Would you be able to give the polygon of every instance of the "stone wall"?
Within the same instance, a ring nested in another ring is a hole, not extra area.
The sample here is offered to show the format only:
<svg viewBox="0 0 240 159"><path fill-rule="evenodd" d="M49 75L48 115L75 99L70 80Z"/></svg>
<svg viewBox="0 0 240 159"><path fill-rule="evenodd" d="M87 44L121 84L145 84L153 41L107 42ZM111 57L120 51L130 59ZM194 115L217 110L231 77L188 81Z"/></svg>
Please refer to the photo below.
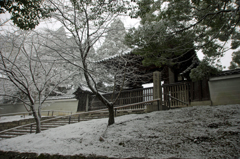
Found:
<svg viewBox="0 0 240 159"><path fill-rule="evenodd" d="M76 99L60 99L58 100L49 100L45 101L42 107L42 110L53 110L68 111L74 113L78 112L77 111L78 104L78 100ZM1 104L0 107L0 114L7 114L12 113L27 112L23 104Z"/></svg>
<svg viewBox="0 0 240 159"><path fill-rule="evenodd" d="M74 113L78 112L77 111L78 104L78 100L76 99L66 99L62 100L49 100L44 103L42 110L53 110L68 111Z"/></svg>
<svg viewBox="0 0 240 159"><path fill-rule="evenodd" d="M26 109L23 104L0 104L0 114L5 114L14 113L23 112L28 113L26 110Z"/></svg>

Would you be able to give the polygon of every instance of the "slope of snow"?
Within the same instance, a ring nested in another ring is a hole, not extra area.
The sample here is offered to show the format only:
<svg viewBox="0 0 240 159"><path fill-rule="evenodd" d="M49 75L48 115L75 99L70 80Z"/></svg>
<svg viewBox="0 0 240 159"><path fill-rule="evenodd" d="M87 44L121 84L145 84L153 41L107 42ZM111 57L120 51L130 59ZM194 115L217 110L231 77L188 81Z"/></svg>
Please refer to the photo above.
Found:
<svg viewBox="0 0 240 159"><path fill-rule="evenodd" d="M107 119L99 119L73 124L44 131L39 134L34 134L26 135L10 139L5 139L0 142L0 149L6 151L30 152L56 154L69 155L80 154L91 155L95 154L104 156L120 158L133 157L164 158L172 157L193 158L240 158L240 105L226 105L224 106L202 106L154 112L146 114L134 115L128 115L115 118L116 123L114 125L107 127ZM102 135L103 141L98 140Z"/></svg>

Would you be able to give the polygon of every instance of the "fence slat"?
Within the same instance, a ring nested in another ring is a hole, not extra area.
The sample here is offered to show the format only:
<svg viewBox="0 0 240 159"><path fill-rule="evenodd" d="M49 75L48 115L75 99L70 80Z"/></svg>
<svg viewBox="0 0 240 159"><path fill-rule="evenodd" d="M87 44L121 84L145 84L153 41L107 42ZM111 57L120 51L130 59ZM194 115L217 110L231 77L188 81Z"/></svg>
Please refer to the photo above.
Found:
<svg viewBox="0 0 240 159"><path fill-rule="evenodd" d="M164 103L166 106L173 107L177 107L188 106L189 102L189 93L190 89L189 84L188 82L180 82L182 83L167 84L163 85L164 95Z"/></svg>
<svg viewBox="0 0 240 159"><path fill-rule="evenodd" d="M122 91L119 97L119 98L115 104L115 106L120 106L129 104L136 103L153 100L153 87L149 87L151 88L145 88L130 90L126 90ZM94 110L101 109L106 107L102 102L93 95L91 99L93 100L89 103L92 104L89 106L90 110ZM107 99L111 99L110 98L112 94L110 93L107 93L105 94L102 95ZM139 109L144 108L144 105L141 105L133 107ZM130 109L134 109L132 108L127 108ZM116 94L118 93L117 91Z"/></svg>

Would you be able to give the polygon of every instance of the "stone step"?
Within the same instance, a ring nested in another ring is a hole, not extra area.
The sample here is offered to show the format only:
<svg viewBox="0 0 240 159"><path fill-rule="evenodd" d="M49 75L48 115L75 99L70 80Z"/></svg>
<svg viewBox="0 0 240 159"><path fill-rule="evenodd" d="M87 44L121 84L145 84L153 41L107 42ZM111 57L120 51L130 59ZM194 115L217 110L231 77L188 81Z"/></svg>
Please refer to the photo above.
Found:
<svg viewBox="0 0 240 159"><path fill-rule="evenodd" d="M6 135L2 134L1 133L0 138L12 138L17 136L15 135Z"/></svg>
<svg viewBox="0 0 240 159"><path fill-rule="evenodd" d="M59 121L68 122L70 120L68 119L60 119L62 120L57 120ZM78 122L78 119L71 119L72 122Z"/></svg>
<svg viewBox="0 0 240 159"><path fill-rule="evenodd" d="M68 118L62 118L57 121L68 121L70 119ZM78 121L78 118L71 118L71 121ZM80 119L81 119L81 118L80 117Z"/></svg>
<svg viewBox="0 0 240 159"><path fill-rule="evenodd" d="M87 116L92 116L96 117L103 116L108 116L108 112L107 114L105 113L92 113L94 114L90 114Z"/></svg>
<svg viewBox="0 0 240 159"><path fill-rule="evenodd" d="M80 118L79 115L71 116L70 124L79 123L77 122L85 121L102 118L108 117L108 113L104 112L105 113L100 112L102 113L96 113L80 115ZM64 118L59 118L51 121L43 122L41 124L41 129L42 131L47 130L51 128L55 128L60 126L64 126L69 124L69 117L62 117ZM29 125L27 126L15 129L12 130L4 133L0 134L0 138L12 138L17 136L29 134L30 132L31 126ZM36 124L33 124L32 127L32 133L35 133L36 128Z"/></svg>
<svg viewBox="0 0 240 159"><path fill-rule="evenodd" d="M57 125L52 124L48 125L41 125L42 128L48 128L55 127L59 127L61 125Z"/></svg>
<svg viewBox="0 0 240 159"><path fill-rule="evenodd" d="M88 116L82 119L90 120L95 119L99 119L101 117L90 116Z"/></svg>
<svg viewBox="0 0 240 159"><path fill-rule="evenodd" d="M42 124L41 129L44 129L55 128L59 126L49 125L43 125ZM36 128L35 124L33 127L32 125L32 130L35 130ZM30 130L30 127L23 127L26 128L28 130Z"/></svg>
<svg viewBox="0 0 240 159"><path fill-rule="evenodd" d="M69 120L67 120L59 122L60 123L69 124ZM71 119L70 123L78 123L78 119L77 121L74 120L73 122ZM84 120L84 121L88 121L86 120ZM55 123L57 123L56 121ZM80 119L80 121L81 121L81 120ZM82 121L83 121L83 120L82 120Z"/></svg>
<svg viewBox="0 0 240 159"><path fill-rule="evenodd" d="M29 130L25 129L15 129L10 131L11 132L15 132L26 133L30 133L30 128Z"/></svg>
<svg viewBox="0 0 240 159"><path fill-rule="evenodd" d="M61 126L66 125L70 122L55 122L53 123L47 123L49 124L58 125ZM43 123L43 125L44 125L44 124Z"/></svg>
<svg viewBox="0 0 240 159"><path fill-rule="evenodd" d="M51 125L62 126L67 124L69 123L63 123L57 122L59 123L55 122L53 123L42 123L42 126L47 125Z"/></svg>
<svg viewBox="0 0 240 159"><path fill-rule="evenodd" d="M30 133L30 127L26 127L19 129L22 130L29 131ZM33 133L36 129L36 127L32 127L32 131ZM47 128L41 127L41 130L46 130L50 128Z"/></svg>
<svg viewBox="0 0 240 159"><path fill-rule="evenodd" d="M59 121L50 122L52 123L56 123L59 124L57 123L68 124L69 122L69 120L57 120ZM88 119L80 119L80 121L88 121ZM71 122L78 122L78 120L71 120Z"/></svg>
<svg viewBox="0 0 240 159"><path fill-rule="evenodd" d="M25 135L29 133L14 132L6 132L2 134L5 135L18 135L16 136Z"/></svg>

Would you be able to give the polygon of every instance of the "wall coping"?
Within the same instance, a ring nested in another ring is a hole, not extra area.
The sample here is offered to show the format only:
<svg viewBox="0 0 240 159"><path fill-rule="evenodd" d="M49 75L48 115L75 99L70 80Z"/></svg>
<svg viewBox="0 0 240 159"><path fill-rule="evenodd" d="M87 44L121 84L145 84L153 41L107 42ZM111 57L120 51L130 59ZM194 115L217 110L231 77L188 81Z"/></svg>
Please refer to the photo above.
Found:
<svg viewBox="0 0 240 159"><path fill-rule="evenodd" d="M47 100L42 104L46 103L53 102L64 102L77 101L77 99L73 98L71 99L51 99Z"/></svg>
<svg viewBox="0 0 240 159"><path fill-rule="evenodd" d="M240 74L235 74L233 75L228 75L216 77L212 77L208 80L211 81L215 81L224 80L236 78L240 78Z"/></svg>
<svg viewBox="0 0 240 159"><path fill-rule="evenodd" d="M77 101L77 99L73 98L69 99L49 99L44 102L43 105L46 103L59 102L66 102ZM22 103L4 103L6 104L0 103L0 106L17 105L22 105Z"/></svg>

